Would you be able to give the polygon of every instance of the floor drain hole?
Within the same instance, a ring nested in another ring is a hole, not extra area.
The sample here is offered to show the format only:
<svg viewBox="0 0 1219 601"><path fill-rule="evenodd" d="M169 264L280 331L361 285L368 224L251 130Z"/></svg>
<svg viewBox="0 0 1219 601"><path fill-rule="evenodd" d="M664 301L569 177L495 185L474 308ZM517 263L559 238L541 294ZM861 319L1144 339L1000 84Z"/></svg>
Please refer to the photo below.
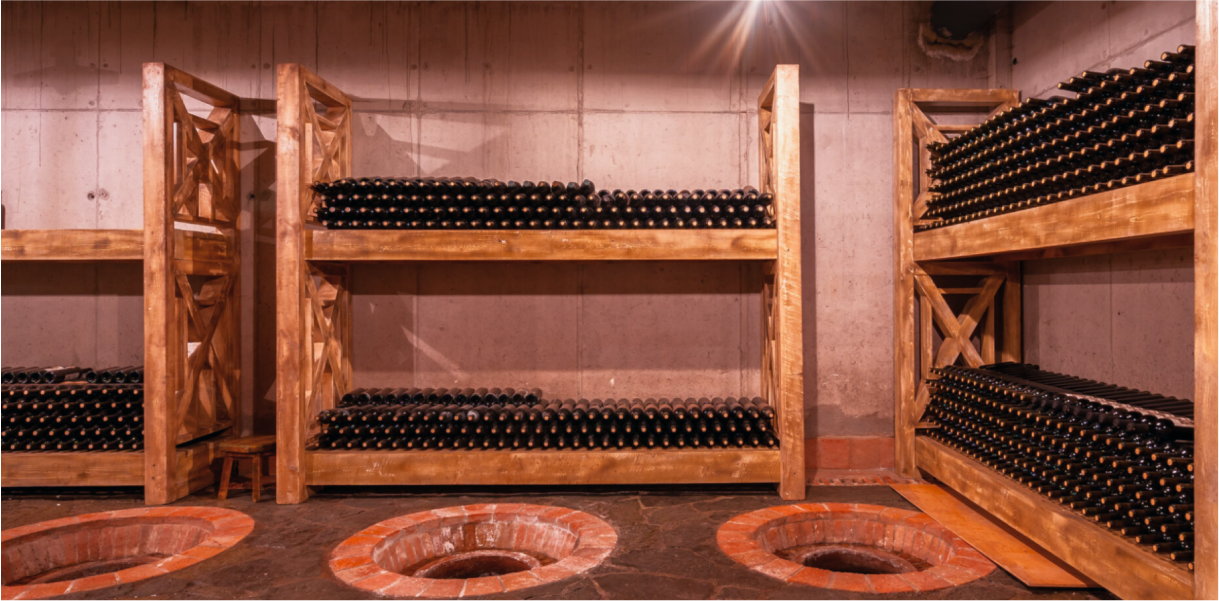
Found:
<svg viewBox="0 0 1219 601"><path fill-rule="evenodd" d="M855 547L837 546L834 547L814 549L803 554L798 562L805 566L835 572L843 572L861 574L899 574L917 571L918 568L909 561L895 555L880 550Z"/></svg>
<svg viewBox="0 0 1219 601"><path fill-rule="evenodd" d="M413 576L422 578L443 579L465 579L498 576L530 570L541 566L542 562L536 558L524 553L500 550L479 550L443 557L432 561L414 571Z"/></svg>

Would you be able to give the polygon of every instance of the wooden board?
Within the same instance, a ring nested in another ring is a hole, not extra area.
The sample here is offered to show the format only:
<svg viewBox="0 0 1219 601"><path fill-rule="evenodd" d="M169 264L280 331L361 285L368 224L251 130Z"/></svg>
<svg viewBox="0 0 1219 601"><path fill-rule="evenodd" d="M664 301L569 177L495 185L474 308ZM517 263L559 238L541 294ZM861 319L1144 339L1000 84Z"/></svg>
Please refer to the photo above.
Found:
<svg viewBox="0 0 1219 601"><path fill-rule="evenodd" d="M915 302L914 263L910 238L913 225L913 207L915 200L914 177L914 139L911 99L912 90L900 89L895 93L894 106L894 319L895 469L900 476L911 477L916 475L914 456L914 430L912 425L918 421L913 415L913 405L918 381L915 370L916 351L914 306ZM931 317L928 304L920 327L924 334L930 334Z"/></svg>
<svg viewBox="0 0 1219 601"><path fill-rule="evenodd" d="M143 230L7 230L0 233L0 258L6 261L144 261ZM177 243L175 247L175 258L180 261L216 263L229 261L232 254L225 237L220 235L188 230L178 230L174 233Z"/></svg>
<svg viewBox="0 0 1219 601"><path fill-rule="evenodd" d="M143 234L142 230L7 230L0 233L0 258L5 261L32 261L143 261Z"/></svg>
<svg viewBox="0 0 1219 601"><path fill-rule="evenodd" d="M143 452L75 452L53 453L0 453L0 485L7 487L84 487L144 486L145 461ZM217 440L207 440L175 448L177 473L172 486L179 498L214 482L213 463L216 457Z"/></svg>
<svg viewBox="0 0 1219 601"><path fill-rule="evenodd" d="M1219 401L1219 357L1217 335L1219 328L1219 210L1219 165L1217 161L1219 118L1216 111L1219 100L1219 24L1219 3L1215 0L1199 0L1196 4L1196 115L1195 234L1195 268L1194 355L1196 420L1200 425L1196 434L1195 460L1197 467L1195 484L1196 532L1195 599L1215 599L1219 594L1219 540L1219 509L1216 502L1219 489L1219 442L1216 431L1219 420L1216 405Z"/></svg>
<svg viewBox="0 0 1219 601"><path fill-rule="evenodd" d="M1174 177L1043 206L917 233L913 235L914 261L926 261L991 256L1159 236L1179 235L1193 231L1195 183L1193 173Z"/></svg>
<svg viewBox="0 0 1219 601"><path fill-rule="evenodd" d="M0 483L5 487L63 487L86 486L144 486L144 456L142 452L87 452L80 453L0 453Z"/></svg>
<svg viewBox="0 0 1219 601"><path fill-rule="evenodd" d="M433 231L347 230L305 231L306 260L327 261L501 261L524 260L532 261L705 260L774 260L777 256L777 236L775 230L750 229L746 230L500 230Z"/></svg>
<svg viewBox="0 0 1219 601"><path fill-rule="evenodd" d="M778 482L780 478L780 452L776 450L722 450L575 451L497 451L344 452L320 451L307 452L307 485L564 485L746 483Z"/></svg>
<svg viewBox="0 0 1219 601"><path fill-rule="evenodd" d="M1193 575L1185 568L1137 546L1009 479L935 441L920 436L916 442L917 466L923 470L1085 575L1124 599L1186 599L1193 595Z"/></svg>
<svg viewBox="0 0 1219 601"><path fill-rule="evenodd" d="M1092 588L1098 585L1072 569L1059 564L1055 559L1046 555L1038 548L1031 547L988 516L976 511L940 487L932 484L891 484L890 486L919 509L960 537L1024 584L1031 587L1074 588Z"/></svg>
<svg viewBox="0 0 1219 601"><path fill-rule="evenodd" d="M777 253L768 271L773 280L765 282L762 301L764 325L763 358L766 398L776 407L777 433L781 441L781 463L780 496L787 501L805 499L805 466L803 316L801 262L801 213L799 65L777 65L769 81L759 96L760 187L763 191L773 193L775 198Z"/></svg>

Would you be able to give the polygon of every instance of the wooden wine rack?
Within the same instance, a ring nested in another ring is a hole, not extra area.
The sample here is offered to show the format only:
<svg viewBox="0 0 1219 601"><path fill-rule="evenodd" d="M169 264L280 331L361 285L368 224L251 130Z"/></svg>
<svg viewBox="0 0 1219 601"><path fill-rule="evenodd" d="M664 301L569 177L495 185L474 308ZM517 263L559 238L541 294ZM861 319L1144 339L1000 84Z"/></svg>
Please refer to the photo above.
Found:
<svg viewBox="0 0 1219 601"><path fill-rule="evenodd" d="M1010 90L898 90L894 106L895 174L895 437L897 468L902 475L915 476L920 470L935 477L1122 598L1216 598L1216 398L1216 340L1218 279L1216 253L1216 72L1216 0L1197 2L1195 173L916 233L913 228L926 210L928 180L922 176L931 164L927 144L964 131L968 126L935 123L936 111L980 110L984 114L1016 104L1020 94ZM931 397L926 382L931 368L963 362L972 367L998 361L1021 361L1020 260L1111 253L1176 247L1195 248L1195 445L1196 571L1159 557L1027 490L1024 486L933 440L914 437ZM979 283L972 287L942 287L935 278L973 276ZM945 301L945 295L963 295L969 298L958 316ZM934 342L937 327L943 340L937 347ZM996 298L1001 298L1001 315L997 318ZM970 340L978 330L980 346ZM921 318L915 323L915 304Z"/></svg>
<svg viewBox="0 0 1219 601"><path fill-rule="evenodd" d="M144 230L4 230L1 243L3 261L142 261L144 274L144 343L145 447L143 452L1 453L3 487L100 486L143 486L146 504L166 504L214 482L214 446L225 432L238 429L240 384L239 262L239 98L219 88L163 63L147 63L143 68ZM189 113L183 103L184 94L212 108L206 117ZM214 232L178 229L177 224L206 226Z"/></svg>
<svg viewBox="0 0 1219 601"><path fill-rule="evenodd" d="M777 226L775 230L329 231L316 228L312 183L351 176L351 101L344 93L299 65L285 64L278 70L277 189L277 466L279 503L304 502L310 486L365 484L427 485L432 484L652 484L776 482L784 499L802 499L805 495L800 251L799 93L797 65L778 65L759 98L761 189L774 194ZM306 447L318 433L315 415L332 406L352 382L350 263L365 261L459 261L595 261L692 260L759 261L764 263L762 395L775 406L780 449L567 451L521 452L506 451L314 452Z"/></svg>

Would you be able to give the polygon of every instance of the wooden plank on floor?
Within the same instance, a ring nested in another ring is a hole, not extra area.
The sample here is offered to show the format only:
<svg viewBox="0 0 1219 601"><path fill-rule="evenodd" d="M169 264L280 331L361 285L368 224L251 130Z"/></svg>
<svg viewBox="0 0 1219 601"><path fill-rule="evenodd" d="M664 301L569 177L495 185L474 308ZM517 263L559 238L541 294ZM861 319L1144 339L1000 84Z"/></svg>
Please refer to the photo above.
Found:
<svg viewBox="0 0 1219 601"><path fill-rule="evenodd" d="M921 510L960 537L1024 584L1031 587L1074 588L1091 588L1099 586L1081 574L1057 562L1042 551L1017 538L992 518L975 510L939 486L931 484L891 484L892 488Z"/></svg>

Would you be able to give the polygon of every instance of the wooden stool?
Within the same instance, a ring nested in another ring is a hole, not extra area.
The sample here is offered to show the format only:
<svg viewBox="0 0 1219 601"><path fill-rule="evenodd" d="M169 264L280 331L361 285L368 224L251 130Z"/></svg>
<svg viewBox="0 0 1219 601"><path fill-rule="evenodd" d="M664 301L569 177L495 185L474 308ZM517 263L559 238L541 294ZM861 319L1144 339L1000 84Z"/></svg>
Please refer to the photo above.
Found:
<svg viewBox="0 0 1219 601"><path fill-rule="evenodd" d="M275 454L276 435L264 435L221 441L217 446L218 450L224 454L224 460L219 488L219 499L226 499L229 489L252 489L253 502L258 502L263 484L274 484L275 476L268 476L265 481L262 476L262 463L264 458L273 458ZM252 459L252 479L236 483L230 482L234 459Z"/></svg>

